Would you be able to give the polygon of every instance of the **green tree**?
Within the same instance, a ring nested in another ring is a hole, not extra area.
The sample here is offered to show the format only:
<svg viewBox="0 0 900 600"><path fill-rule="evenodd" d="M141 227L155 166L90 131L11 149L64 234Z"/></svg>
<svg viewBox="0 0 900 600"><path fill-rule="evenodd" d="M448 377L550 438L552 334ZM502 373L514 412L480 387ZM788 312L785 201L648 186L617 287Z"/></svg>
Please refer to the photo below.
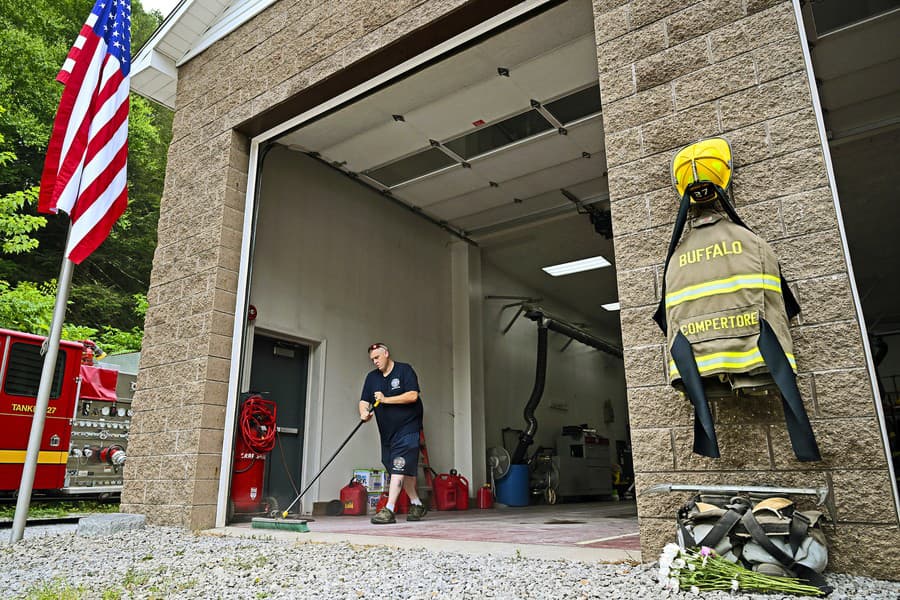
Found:
<svg viewBox="0 0 900 600"><path fill-rule="evenodd" d="M94 2L90 0L0 0L0 105L9 109L0 116L0 152L12 152L19 159L0 168L0 198L10 197L0 209L0 213L39 219L33 206L34 186L39 184L46 148L63 86L54 80ZM133 296L148 291L168 144L171 137L172 111L132 94L129 123L128 208L100 249L75 269L68 320L83 323L100 331L107 327L128 331L142 327L142 318L133 311ZM14 287L21 282L47 282L58 275L68 228L68 216L62 214L46 219L44 228L30 241L19 237L0 240L3 252L33 250L15 257L0 256L0 278ZM157 11L145 12L139 0L132 0L132 54L151 36L163 19ZM15 221L17 227L30 221ZM34 228L21 234L35 233Z"/></svg>

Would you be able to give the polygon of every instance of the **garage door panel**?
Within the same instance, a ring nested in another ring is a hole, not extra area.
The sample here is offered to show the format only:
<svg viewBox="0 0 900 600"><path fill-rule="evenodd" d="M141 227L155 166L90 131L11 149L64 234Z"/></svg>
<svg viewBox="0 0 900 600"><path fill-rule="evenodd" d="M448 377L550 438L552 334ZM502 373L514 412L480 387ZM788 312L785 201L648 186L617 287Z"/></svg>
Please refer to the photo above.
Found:
<svg viewBox="0 0 900 600"><path fill-rule="evenodd" d="M499 182L505 182L522 176L528 173L548 168L565 161L581 156L581 150L565 136L552 131L536 139L518 144L511 149L498 152L481 159L473 159L472 164L474 169L491 180Z"/></svg>
<svg viewBox="0 0 900 600"><path fill-rule="evenodd" d="M411 183L402 185L391 190L397 197L413 203L418 206L428 206L446 199L462 195L489 186L488 182L470 169L466 169L460 166L454 166L434 176L430 176Z"/></svg>

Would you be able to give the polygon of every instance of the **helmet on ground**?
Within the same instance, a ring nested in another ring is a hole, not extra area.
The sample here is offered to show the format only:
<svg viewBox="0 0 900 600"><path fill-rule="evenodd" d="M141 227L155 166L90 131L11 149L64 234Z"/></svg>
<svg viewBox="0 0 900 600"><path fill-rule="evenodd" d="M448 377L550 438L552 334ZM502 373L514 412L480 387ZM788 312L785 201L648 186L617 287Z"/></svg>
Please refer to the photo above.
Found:
<svg viewBox="0 0 900 600"><path fill-rule="evenodd" d="M690 195L692 203L702 203L714 200L719 196L716 187L726 191L731 182L732 170L732 153L728 141L720 137L715 137L702 140L680 149L673 158L672 167L673 185L681 198L686 192Z"/></svg>

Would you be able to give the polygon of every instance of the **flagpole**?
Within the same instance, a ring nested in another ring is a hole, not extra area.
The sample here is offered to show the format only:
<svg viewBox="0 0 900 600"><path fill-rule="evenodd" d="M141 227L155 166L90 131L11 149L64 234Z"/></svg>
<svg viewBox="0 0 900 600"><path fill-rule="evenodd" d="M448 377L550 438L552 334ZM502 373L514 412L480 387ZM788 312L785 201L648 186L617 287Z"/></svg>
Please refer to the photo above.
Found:
<svg viewBox="0 0 900 600"><path fill-rule="evenodd" d="M29 509L49 400L60 344L61 335L74 265L72 261L64 257L58 281L58 289L48 338L44 341L44 360L25 459L10 539L10 543L15 543L23 538Z"/></svg>

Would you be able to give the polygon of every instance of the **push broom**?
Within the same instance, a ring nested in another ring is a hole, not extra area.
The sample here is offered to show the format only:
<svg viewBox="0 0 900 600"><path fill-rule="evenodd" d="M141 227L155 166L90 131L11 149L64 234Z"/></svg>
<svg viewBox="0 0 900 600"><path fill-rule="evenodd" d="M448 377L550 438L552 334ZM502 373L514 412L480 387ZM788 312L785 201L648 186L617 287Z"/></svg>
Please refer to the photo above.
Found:
<svg viewBox="0 0 900 600"><path fill-rule="evenodd" d="M359 429L367 420L360 419L360 420L347 437L316 475L282 513L282 518L272 518L258 517L252 519L251 527L255 528L270 529L277 529L301 532L308 532L309 530L305 520L295 519L287 519L289 512L324 472ZM380 403L380 399L375 402L367 411L370 415Z"/></svg>

